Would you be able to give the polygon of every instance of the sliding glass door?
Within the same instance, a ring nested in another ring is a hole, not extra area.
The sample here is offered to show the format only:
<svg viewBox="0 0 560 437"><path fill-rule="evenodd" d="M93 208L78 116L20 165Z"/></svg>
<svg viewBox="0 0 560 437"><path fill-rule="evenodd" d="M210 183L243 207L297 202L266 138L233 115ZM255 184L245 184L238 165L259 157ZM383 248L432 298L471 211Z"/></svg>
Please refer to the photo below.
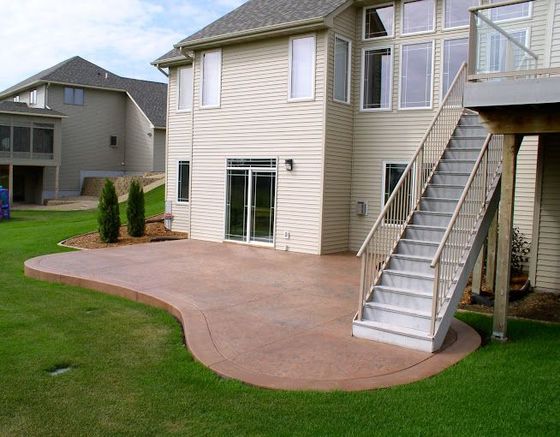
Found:
<svg viewBox="0 0 560 437"><path fill-rule="evenodd" d="M226 204L226 223L225 238L232 241L251 242L270 244L274 242L275 201L276 185L276 160L272 159L263 160L259 159L229 159L228 163L226 183L227 183Z"/></svg>

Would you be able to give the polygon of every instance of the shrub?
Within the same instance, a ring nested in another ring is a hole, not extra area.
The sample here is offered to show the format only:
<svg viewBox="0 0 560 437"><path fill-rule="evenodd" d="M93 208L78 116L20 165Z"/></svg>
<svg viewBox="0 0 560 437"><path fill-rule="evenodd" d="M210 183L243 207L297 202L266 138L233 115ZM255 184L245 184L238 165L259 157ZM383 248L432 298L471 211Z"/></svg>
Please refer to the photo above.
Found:
<svg viewBox="0 0 560 437"><path fill-rule="evenodd" d="M139 182L133 181L130 186L127 206L128 234L132 237L142 237L145 233L145 207L144 194Z"/></svg>
<svg viewBox="0 0 560 437"><path fill-rule="evenodd" d="M513 227L512 242L511 265L512 273L521 273L523 269L523 263L528 262L528 257L530 250L530 244L523 233L522 233L518 227Z"/></svg>
<svg viewBox="0 0 560 437"><path fill-rule="evenodd" d="M117 241L119 236L120 222L119 204L114 184L107 178L99 200L98 211L98 221L100 237L103 242L108 243L113 243Z"/></svg>

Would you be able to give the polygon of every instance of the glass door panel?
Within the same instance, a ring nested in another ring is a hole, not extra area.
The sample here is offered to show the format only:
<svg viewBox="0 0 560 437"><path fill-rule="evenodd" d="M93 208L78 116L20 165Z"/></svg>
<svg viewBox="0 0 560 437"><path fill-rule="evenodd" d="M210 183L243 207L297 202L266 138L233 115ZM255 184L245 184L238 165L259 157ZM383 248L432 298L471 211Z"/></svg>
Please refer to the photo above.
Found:
<svg viewBox="0 0 560 437"><path fill-rule="evenodd" d="M252 171L251 221L251 228L250 241L269 243L273 243L274 227L275 184L276 172Z"/></svg>
<svg viewBox="0 0 560 437"><path fill-rule="evenodd" d="M249 170L228 170L227 173L226 221L226 239L238 241L247 241L248 201Z"/></svg>

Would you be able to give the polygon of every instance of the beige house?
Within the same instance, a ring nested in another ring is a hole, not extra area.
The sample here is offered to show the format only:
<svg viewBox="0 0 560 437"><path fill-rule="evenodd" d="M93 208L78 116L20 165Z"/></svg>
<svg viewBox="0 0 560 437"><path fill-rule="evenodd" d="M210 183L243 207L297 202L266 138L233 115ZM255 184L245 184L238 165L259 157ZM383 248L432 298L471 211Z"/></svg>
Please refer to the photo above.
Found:
<svg viewBox="0 0 560 437"><path fill-rule="evenodd" d="M362 259L362 303L354 325L356 335L422 349L436 350L442 342L457 304L458 290L472 270L488 232L495 243L495 216L501 194L500 240L510 244L509 228L516 225L533 244L528 268L533 286L545 290L560 290L560 226L558 185L553 172L555 132L560 132L556 106L560 99L556 74L560 72L560 4L555 0L492 2L480 5L478 0L345 1L252 0L181 42L152 64L169 72L167 144L167 207L173 218L170 226L197 239L267 246L279 250L320 254L358 250ZM509 248L498 248L498 260L489 256L490 266L498 263L496 288L505 287L501 271L509 272ZM476 211L466 211L476 186L485 195ZM513 166L499 183L507 162L506 149L513 144L516 152ZM493 121L495 107L502 115L511 107L526 111ZM542 103L549 118L528 121ZM497 317L496 336L506 335L504 317ZM515 212L513 222L506 220L508 195ZM537 81L541 88L519 83L521 79ZM526 89L526 101L517 100L521 89ZM488 172L479 180L481 162Z"/></svg>
<svg viewBox="0 0 560 437"><path fill-rule="evenodd" d="M33 76L0 93L0 126L2 149L0 153L0 179L10 189L14 202L41 203L48 199L79 195L84 178L90 176L113 176L141 174L154 171L161 172L165 169L165 140L167 84L120 77L79 57L73 57ZM54 135L36 135L45 123L37 116L49 117ZM36 153L36 141L41 141L41 147L50 153ZM9 111L16 104L18 111Z"/></svg>

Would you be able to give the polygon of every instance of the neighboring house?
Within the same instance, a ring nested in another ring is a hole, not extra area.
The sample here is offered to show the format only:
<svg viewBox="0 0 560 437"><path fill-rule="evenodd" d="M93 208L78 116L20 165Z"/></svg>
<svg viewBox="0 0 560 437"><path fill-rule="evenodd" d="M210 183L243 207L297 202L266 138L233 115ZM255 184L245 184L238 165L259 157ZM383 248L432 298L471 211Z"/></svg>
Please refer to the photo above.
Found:
<svg viewBox="0 0 560 437"><path fill-rule="evenodd" d="M355 335L431 350L440 346L453 313L458 293L445 294L439 303L432 297L433 284L443 282L430 266L439 244L455 232L452 219L479 153L486 153L502 136L496 135L486 144L486 127L496 134L506 134L504 142L510 145L513 132L522 138L511 184L502 184L514 196L515 223L534 242L530 261L531 280L537 288L560 290L560 217L551 199L558 199L558 184L550 168L555 159L543 161L538 157L547 154L542 134L560 131L560 121L551 127L543 122L521 131L504 130L480 111L484 126L468 112L463 112L463 88L467 77L472 84L487 80L488 87L523 77L560 74L560 5L555 0L515 1L496 8L496 0L476 12L484 18L475 18L469 7L478 7L478 0L345 1L252 0L177 44L174 49L152 63L169 74L168 130L167 130L167 208L174 218L173 230L188 231L192 238L267 246L280 250L321 254L364 248L359 252L363 259L362 292L365 296L355 324ZM446 284L453 289L471 271L496 210L496 197L481 206L482 221L472 222L472 240L452 243L466 252L453 262L458 276ZM437 139L439 148L427 157L415 153L421 143L424 150ZM508 251L498 248L498 265L509 269ZM499 196L498 181L488 177L486 192ZM398 307L418 297L425 310ZM408 256L401 253L404 238L416 246ZM392 305L371 300L383 294L394 298ZM410 290L411 284L425 283L426 290ZM499 239L509 244L510 233L505 229ZM499 268L496 288L505 287ZM503 317L495 335L505 334ZM524 120L535 114L525 105ZM553 91L557 78L546 78ZM509 105L516 105L517 87ZM400 209L390 213L396 198ZM461 67L472 56L467 70ZM501 229L508 228L500 215ZM532 70L524 75L510 72ZM462 145L466 150L448 150ZM375 287L387 288L373 294Z"/></svg>
<svg viewBox="0 0 560 437"><path fill-rule="evenodd" d="M0 178L11 190L14 201L40 203L53 198L79 195L84 177L91 176L112 176L150 172L163 172L165 168L165 138L167 91L167 84L120 77L79 57L73 57L35 75L0 93L0 131L3 135L0 156ZM53 126L54 137L40 133L39 128L46 129L45 124ZM49 151L49 153L36 153L36 147ZM49 123L45 123L44 117L49 117Z"/></svg>

